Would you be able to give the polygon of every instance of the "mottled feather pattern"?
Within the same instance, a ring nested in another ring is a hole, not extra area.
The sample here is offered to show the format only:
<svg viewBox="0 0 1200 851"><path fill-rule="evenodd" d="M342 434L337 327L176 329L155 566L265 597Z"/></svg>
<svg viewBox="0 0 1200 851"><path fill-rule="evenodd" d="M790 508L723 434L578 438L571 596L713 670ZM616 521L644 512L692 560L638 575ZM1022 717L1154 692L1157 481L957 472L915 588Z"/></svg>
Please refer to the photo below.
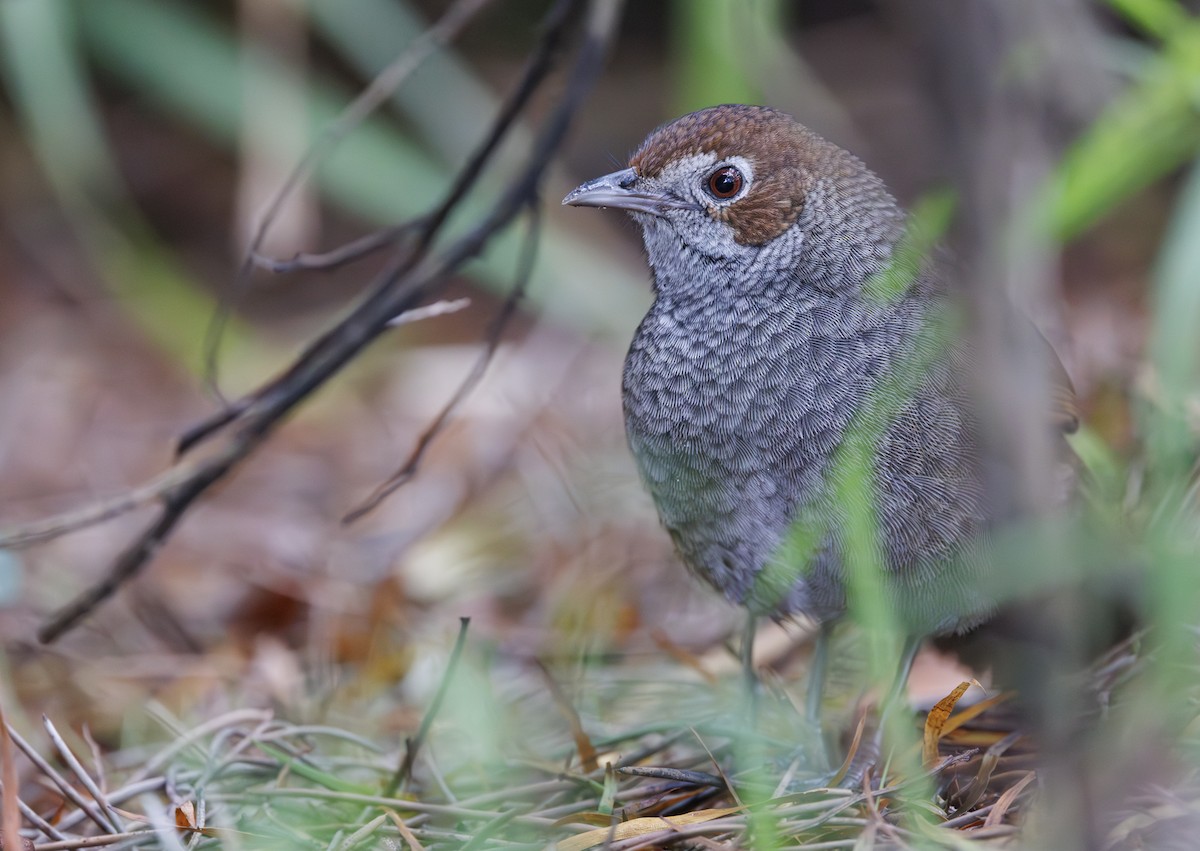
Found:
<svg viewBox="0 0 1200 851"><path fill-rule="evenodd" d="M695 112L657 130L639 147L617 189L605 183L595 202L627 208L641 227L656 298L632 341L622 377L627 435L643 479L685 564L732 600L759 612L833 620L846 609L842 539L845 509L834 496L833 465L849 435L872 434L871 459L880 549L894 607L913 634L962 631L986 617L992 604L977 588L985 530L1006 508L986 486L979 427L960 372L970 356L957 344L943 350L934 329L947 305L936 258L915 271L905 290L884 299L868 284L889 269L906 217L880 180L856 158L771 108L730 105ZM807 563L771 567L797 522L818 535ZM710 190L713 176L732 167L742 179L741 188L724 196ZM921 370L898 382L895 370Z"/></svg>
<svg viewBox="0 0 1200 851"><path fill-rule="evenodd" d="M627 358L624 382L627 433L645 483L686 564L735 601L785 612L800 611L820 619L836 617L844 607L842 567L833 545L807 571L811 582L798 582L785 600L755 600L757 574L775 552L793 519L804 509L836 529L838 519L828 491L828 467L850 423L890 364L889 356L909 348L922 320L913 303L884 307L849 298L832 299L815 291L756 300L745 296L729 301L718 295L679 303L661 295L639 328ZM954 408L924 394L913 400L880 443L880 521L892 546L887 563L897 569L915 561L949 557L983 519L962 507L978 501L969 453L963 450L962 423ZM917 439L936 443L934 447L915 446L903 426L914 416L927 422ZM916 510L934 519L930 529L918 535L910 516ZM808 587L812 581L823 586L819 594Z"/></svg>

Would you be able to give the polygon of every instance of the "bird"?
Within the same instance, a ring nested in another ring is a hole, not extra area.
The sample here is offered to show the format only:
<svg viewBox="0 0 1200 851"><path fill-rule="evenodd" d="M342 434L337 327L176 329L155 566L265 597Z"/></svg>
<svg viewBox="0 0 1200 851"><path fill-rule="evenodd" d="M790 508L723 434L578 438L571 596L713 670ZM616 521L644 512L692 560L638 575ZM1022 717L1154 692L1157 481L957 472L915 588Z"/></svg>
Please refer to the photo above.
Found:
<svg viewBox="0 0 1200 851"><path fill-rule="evenodd" d="M896 678L902 684L921 638L965 633L989 618L998 606L991 584L977 581L987 565L986 534L1012 513L1012 494L999 493L971 373L977 357L966 342L938 333L956 297L949 267L936 252L916 259L903 249L910 220L882 180L856 156L819 136L782 111L764 106L724 104L685 115L651 132L624 168L583 183L563 198L563 205L623 209L640 228L653 286L653 303L636 330L623 367L622 394L626 435L640 475L682 560L689 570L755 617L806 617L827 627L843 616L848 606L848 507L839 495L839 466L848 446L866 441L884 595L907 638ZM1067 434L1079 424L1069 380L1047 343L1056 390L1047 428ZM810 715L819 701L819 686L809 693Z"/></svg>

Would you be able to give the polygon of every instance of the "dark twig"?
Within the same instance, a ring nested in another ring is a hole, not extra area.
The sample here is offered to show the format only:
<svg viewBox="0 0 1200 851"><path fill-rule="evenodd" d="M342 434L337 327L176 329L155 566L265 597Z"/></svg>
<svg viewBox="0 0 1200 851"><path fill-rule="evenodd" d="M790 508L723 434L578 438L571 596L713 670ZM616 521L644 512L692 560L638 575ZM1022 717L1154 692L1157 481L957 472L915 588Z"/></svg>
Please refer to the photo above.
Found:
<svg viewBox="0 0 1200 851"><path fill-rule="evenodd" d="M708 773L690 770L667 767L647 766L628 766L617 769L622 774L662 779L699 786L706 786L724 789L731 788L725 779Z"/></svg>
<svg viewBox="0 0 1200 851"><path fill-rule="evenodd" d="M246 289L254 267L262 261L260 250L268 232L286 201L310 174L320 160L331 152L350 131L357 127L389 98L428 58L453 40L491 0L457 0L445 14L374 78L368 87L347 106L333 123L329 125L292 170L269 203L251 241L230 293L222 300L210 324L205 346L206 372L210 388L221 399L217 382L220 341L237 299ZM408 228L402 225L395 229L394 239L402 236ZM361 249L363 256L376 248ZM225 424L235 419L239 414L225 419Z"/></svg>
<svg viewBox="0 0 1200 851"><path fill-rule="evenodd" d="M39 629L38 636L43 643L52 642L77 623L98 604L108 598L154 556L188 508L206 489L222 478L262 440L273 423L269 423L258 433L245 440L229 444L224 451L199 466L194 475L163 496L164 506L160 514L133 543L122 552L105 578L81 594L56 613Z"/></svg>
<svg viewBox="0 0 1200 851"><path fill-rule="evenodd" d="M250 253L255 266L277 274L306 270L330 270L356 261L394 244L402 237L422 227L424 223L424 218L417 218L402 224L381 229L332 250L318 254L301 253L288 260L275 259L255 252Z"/></svg>
<svg viewBox="0 0 1200 851"><path fill-rule="evenodd" d="M411 776L417 754L428 735L429 730L441 707L461 657L470 621L466 616L460 619L460 630L437 691L427 710L415 735L407 739L404 758L384 790L383 797L391 798L398 792Z"/></svg>
<svg viewBox="0 0 1200 851"><path fill-rule="evenodd" d="M451 416L478 385L494 357L504 333L526 291L533 270L540 230L540 207L535 199L531 199L528 207L530 220L519 263L516 282L487 330L484 348L455 391L420 437L404 464L363 502L345 515L343 523L352 523L371 511L389 496L415 476L428 449L436 437L443 431Z"/></svg>
<svg viewBox="0 0 1200 851"><path fill-rule="evenodd" d="M262 444L290 411L342 368L387 328L393 318L425 301L461 265L478 254L497 231L507 226L535 196L541 177L565 135L570 120L598 74L615 28L621 0L589 0L585 34L564 92L535 139L526 164L473 228L452 242L436 257L427 251L455 204L466 194L518 114L551 70L553 56L564 38L569 12L582 0L558 0L548 17L548 26L518 92L500 114L488 139L463 171L441 207L431 215L429 228L414 250L390 261L362 302L340 323L316 341L280 376L237 405L238 414L225 413L193 430L183 449L237 419L242 424L224 446L197 464L194 474L164 494L162 512L118 558L109 576L53 616L38 633L42 641L51 641L62 635L151 559L198 497L225 477Z"/></svg>
<svg viewBox="0 0 1200 851"><path fill-rule="evenodd" d="M288 383L297 370L316 360L321 347L330 343L336 344L341 332L358 316L369 316L376 322L376 303L398 295L398 283L406 276L416 272L446 220L462 199L473 187L492 156L551 69L555 55L561 45L570 11L579 0L559 0L548 14L543 36L525 67L522 78L500 110L487 137L463 167L440 205L423 219L423 224L415 234L415 242L393 258L373 289L350 317L311 346L283 376L230 407L236 414L231 416L225 411L191 429L179 442L179 453L185 453L196 444L245 414L273 388ZM372 332L359 346L364 346L375 336ZM395 312L415 306L415 300ZM470 239L469 233L459 244ZM538 180L542 169L537 167Z"/></svg>
<svg viewBox="0 0 1200 851"><path fill-rule="evenodd" d="M597 751L586 731L578 710L559 684L547 666L540 660L535 660L536 665L542 675L553 702L568 723L579 760L580 769L585 773L589 774L598 770ZM611 763L606 768L606 778L612 770Z"/></svg>
<svg viewBox="0 0 1200 851"><path fill-rule="evenodd" d="M45 730L63 762L73 773L81 785L88 793L99 807L99 811L108 822L110 833L121 833L124 828L119 817L104 793L63 739L49 718L43 714L42 720Z"/></svg>
<svg viewBox="0 0 1200 851"><path fill-rule="evenodd" d="M194 471L193 465L178 465L154 477L144 484L109 499L100 500L75 510L8 529L0 530L0 548L17 549L55 538L74 531L91 526L130 512L161 497L165 493L190 477Z"/></svg>
<svg viewBox="0 0 1200 851"><path fill-rule="evenodd" d="M108 823L104 815L76 790L75 786L58 772L25 740L11 726L6 724L5 728L12 743L29 759L42 775L50 781L66 799L72 803L99 827L102 833L110 833L114 830Z"/></svg>

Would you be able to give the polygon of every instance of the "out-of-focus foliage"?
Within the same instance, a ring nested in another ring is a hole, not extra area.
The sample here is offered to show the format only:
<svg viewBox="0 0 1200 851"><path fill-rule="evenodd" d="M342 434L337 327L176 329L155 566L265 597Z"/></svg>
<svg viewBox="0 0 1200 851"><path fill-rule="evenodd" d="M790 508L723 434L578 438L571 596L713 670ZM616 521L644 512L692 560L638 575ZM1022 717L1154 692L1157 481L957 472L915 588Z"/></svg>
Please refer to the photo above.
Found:
<svg viewBox="0 0 1200 851"><path fill-rule="evenodd" d="M220 775L213 800L240 830L270 816L271 795L308 817L262 830L280 843L335 839L361 827L364 802L335 796L382 789L398 757L352 738L360 734L394 752L416 727L445 668L446 623L467 610L479 615L472 646L421 764L423 796L457 801L467 816L401 810L431 847L462 847L459 826L533 843L568 832L553 821L576 814L575 832L662 793L579 768L569 731L574 722L611 759L643 749L649 758L715 772L705 748L736 769L749 809L713 816L728 833L766 850L814 840L867 846L884 819L871 797L782 798L783 753L807 732L789 707L803 688L794 652L780 651L759 728L751 729L737 674L722 644L736 615L689 587L634 480L620 437L618 353L648 295L636 247L617 248L617 226L597 215L574 227L548 214L521 342L502 353L498 379L429 462L416 490L364 532L339 528L340 513L408 446L476 350L477 328L456 331L469 345L412 345L370 376L319 428L282 435L275 467L215 497L187 550L173 552L158 595L178 601L217 599L233 613L211 656L151 593L129 604L154 639L103 636L22 676L17 699L66 706L84 722L103 718L137 745L157 734L125 716L148 692L194 716L180 723L154 710L178 744L177 776L200 795ZM1087 507L1060 528L1024 527L997 546L1013 570L996 580L1014 593L1139 569L1128 601L1155 633L1148 661L1095 676L1099 692L1135 669L1140 677L1119 696L1093 756L1105 767L1179 758L1162 771L1194 806L1197 579L1196 461L1200 420L1200 165L1200 19L1177 0L1109 0L1106 7L1129 31L1111 26L1099 46L1124 87L1072 144L1029 217L1060 245L1110 238L1105 226L1183 169L1182 189L1153 208L1166 222L1155 268L1134 274L1131 315L1145 306L1145 359L1117 396L1134 411L1131 440L1118 447L1087 426L1074 443L1086 467ZM256 143L286 171L366 81L429 27L413 5L399 0L318 0L286 6L323 59L300 69L258 34L240 31L236 11L182 0L0 0L0 69L17 128L98 280L139 334L170 361L196 370L222 278L203 280L195 262L161 236L162 224L132 199L126 172L140 157L118 138L124 112L170 128L238 170L251 91L273 91L300 107L297 124L266 125ZM651 62L602 100L605 125L625 123L610 154L616 163L653 123L716 101L777 101L823 131L852 124L802 48L807 4L770 0L681 0L645 14L658 40ZM487 127L527 43L500 25L506 0L495 0L482 59L438 51L381 113L354 129L318 166L310 188L322 205L355 224L389 225L432 206ZM127 460L145 433L112 426L104 412L132 404L119 379L89 402L94 373L39 353L52 367L12 386L64 385L57 402L74 420L21 426L57 450L93 439L122 448L49 459L37 496L109 491L164 463L168 441L189 414L148 407L162 422L136 464ZM840 634L829 715L849 725L863 681L886 681L901 635L878 583L868 458L852 453L838 486L851 511L856 616L871 629ZM296 347L237 315L227 328L223 362L238 387L264 375ZM54 604L117 545L81 545L36 574L5 553L4 570L37 590L35 610ZM482 293L510 286L521 234L500 238L470 270ZM229 704L272 705L289 720L221 715L238 736L184 734ZM880 39L875 21L850 62L825 61L861 86ZM929 838L920 819L905 826L909 845L964 847L953 826ZM909 776L894 797L928 811L929 785ZM543 192L549 210L577 178L555 168ZM520 163L529 133L523 128L502 161ZM617 343L588 366L585 339ZM561 682L551 700L536 658ZM180 620L215 618L198 602ZM211 220L226 250L230 220ZM1148 220L1142 242L1158 243L1158 223ZM694 807L709 807L716 792L700 791ZM1028 773L1006 788L1028 795ZM870 95L864 116L889 105ZM211 264L233 270L233 251ZM329 724L314 733L293 719ZM1003 737L976 731L989 748ZM243 768L243 749L262 758Z"/></svg>
<svg viewBox="0 0 1200 851"><path fill-rule="evenodd" d="M89 59L100 73L121 79L141 105L160 111L165 120L181 121L228 151L238 143L243 110L257 107L242 100L243 81L251 76L270 77L268 90L289 92L288 99L304 104L314 133L330 124L349 99L350 91L330 78L305 79L287 72L270 50L245 40L201 5L131 0L94 4L50 0L46 3L12 3L2 9L9 85L45 170L87 234L97 236L93 245L115 291L129 296L126 305L146 330L186 363L195 363L213 305L179 273L145 274L171 265L127 201L94 107ZM420 214L434 205L498 108L496 97L452 54L438 54L396 98L397 108L414 124L416 138L385 117L370 118L337 144L320 163L316 182L327 200L371 222L386 226ZM534 305L587 331L609 335L623 328L641 289L636 270L602 255L586 240L550 224L530 290ZM365 73L374 74L425 30L426 23L401 3L356 0L335 10L318 3L310 18L314 31ZM509 232L493 243L474 271L482 283L499 288L509 287L517 262L520 235ZM294 138L266 139L285 158L295 157ZM229 364L258 363L253 351L229 352ZM552 200L565 192L565 178L546 189ZM146 252L145 263L120 259L130 253ZM484 199L474 199L463 209L468 215ZM490 183L499 187L505 175L494 174ZM525 152L512 150L509 163Z"/></svg>
<svg viewBox="0 0 1200 851"><path fill-rule="evenodd" d="M1160 43L1155 50L1129 47L1138 56L1129 88L1115 101L1076 144L1062 165L1053 203L1052 226L1062 239L1072 239L1134 192L1193 159L1200 148L1200 113L1196 106L1196 92L1200 84L1200 20L1192 16L1176 0L1110 0L1135 24Z"/></svg>

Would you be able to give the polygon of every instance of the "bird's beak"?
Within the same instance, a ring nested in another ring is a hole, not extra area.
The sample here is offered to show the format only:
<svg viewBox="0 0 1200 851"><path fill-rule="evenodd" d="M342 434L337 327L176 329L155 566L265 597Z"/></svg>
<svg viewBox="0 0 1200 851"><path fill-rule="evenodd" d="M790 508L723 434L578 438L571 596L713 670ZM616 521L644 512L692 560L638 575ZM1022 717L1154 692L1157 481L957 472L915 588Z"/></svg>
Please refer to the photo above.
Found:
<svg viewBox="0 0 1200 851"><path fill-rule="evenodd" d="M635 169L627 168L586 182L570 192L561 203L565 205L591 207L609 207L660 216L668 209L699 209L698 205L678 199L652 189L638 188L639 180Z"/></svg>

